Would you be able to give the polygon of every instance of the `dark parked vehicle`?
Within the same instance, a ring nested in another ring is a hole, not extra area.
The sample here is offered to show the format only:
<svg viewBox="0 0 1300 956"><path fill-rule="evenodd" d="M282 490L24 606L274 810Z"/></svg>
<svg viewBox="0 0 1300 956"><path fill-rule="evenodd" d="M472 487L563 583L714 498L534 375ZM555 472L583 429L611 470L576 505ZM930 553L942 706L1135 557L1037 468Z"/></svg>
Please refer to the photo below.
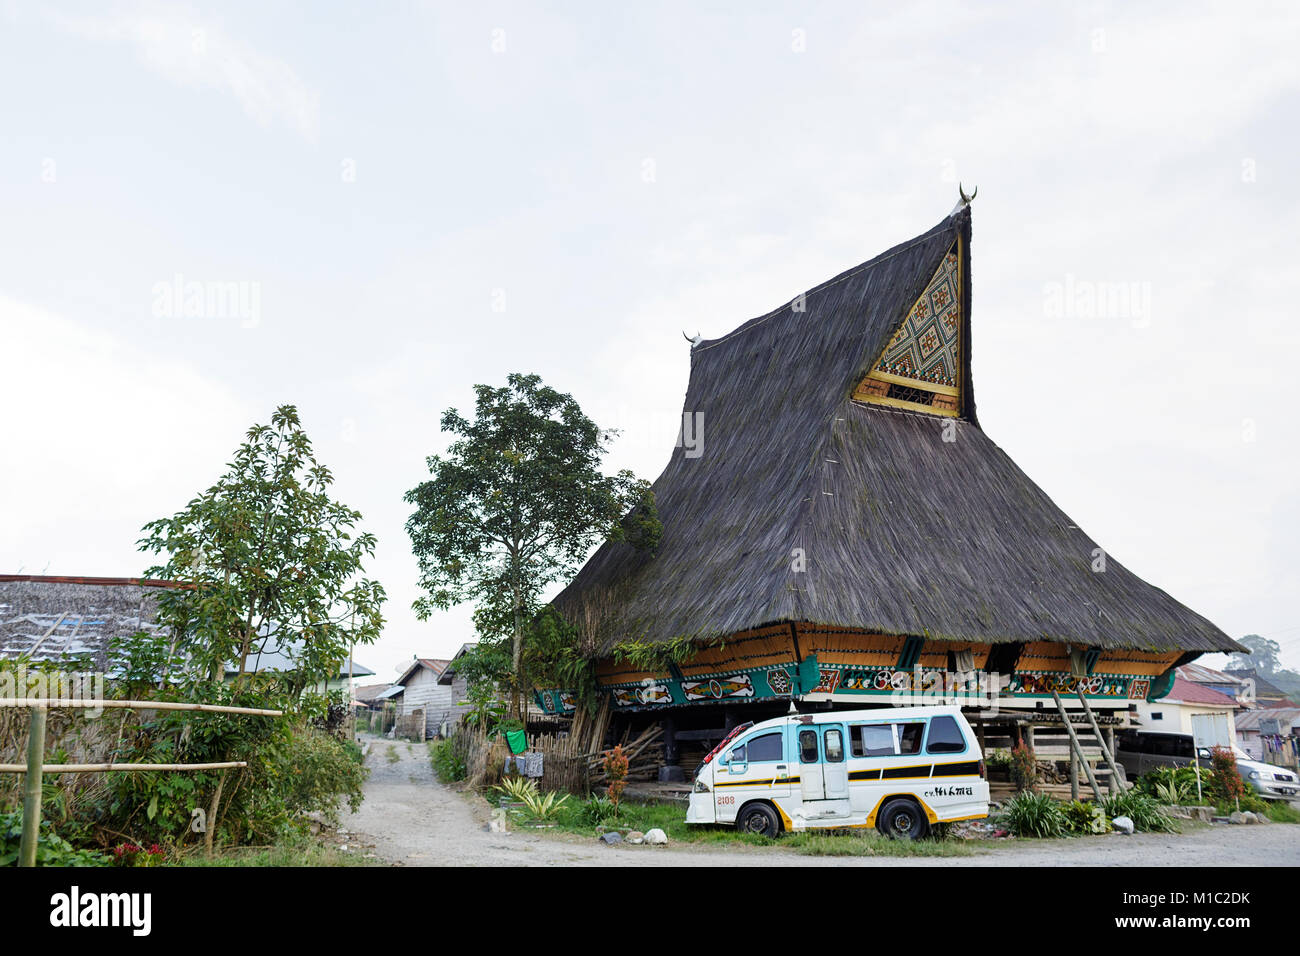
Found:
<svg viewBox="0 0 1300 956"><path fill-rule="evenodd" d="M1152 733L1122 732L1116 736L1116 761L1123 766L1129 779L1160 769L1187 766L1193 763L1196 756L1193 738L1189 735L1173 733ZM1202 759L1209 759L1207 750Z"/></svg>
<svg viewBox="0 0 1300 956"><path fill-rule="evenodd" d="M1192 735L1169 733L1144 733L1128 731L1119 733L1116 738L1116 759L1131 779L1158 769L1190 766L1197 758L1203 766L1208 766L1211 756L1209 748L1200 748L1198 755ZM1232 746L1238 771L1244 782L1255 790L1261 797L1275 799L1293 799L1300 795L1300 781L1295 773L1283 768L1253 760L1244 751Z"/></svg>

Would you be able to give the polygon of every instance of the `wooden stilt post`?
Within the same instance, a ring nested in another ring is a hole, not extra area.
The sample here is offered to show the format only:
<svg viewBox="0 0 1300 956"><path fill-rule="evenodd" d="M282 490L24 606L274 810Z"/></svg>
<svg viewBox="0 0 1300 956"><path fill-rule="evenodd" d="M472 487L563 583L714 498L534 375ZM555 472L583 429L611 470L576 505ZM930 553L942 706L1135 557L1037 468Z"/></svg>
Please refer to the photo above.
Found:
<svg viewBox="0 0 1300 956"><path fill-rule="evenodd" d="M35 706L30 709L30 717L22 835L20 847L19 865L23 867L35 867L42 808L42 775L44 760L47 708L43 706Z"/></svg>
<svg viewBox="0 0 1300 956"><path fill-rule="evenodd" d="M1078 779L1079 775L1078 757L1072 747L1070 754L1069 771L1071 790L1071 799L1075 801L1079 800L1079 783Z"/></svg>
<svg viewBox="0 0 1300 956"><path fill-rule="evenodd" d="M1082 748L1062 701L1057 691L1053 690L1052 695L1070 740L1073 751L1078 757L1079 761L1082 765L1097 802L1101 803L1103 799L1102 792L1090 765L1082 752Z"/></svg>
<svg viewBox="0 0 1300 956"><path fill-rule="evenodd" d="M1089 722L1100 747L1104 758L1111 772L1111 793L1120 793L1121 783L1121 777L1111 750L1104 737L1081 687L1078 693Z"/></svg>

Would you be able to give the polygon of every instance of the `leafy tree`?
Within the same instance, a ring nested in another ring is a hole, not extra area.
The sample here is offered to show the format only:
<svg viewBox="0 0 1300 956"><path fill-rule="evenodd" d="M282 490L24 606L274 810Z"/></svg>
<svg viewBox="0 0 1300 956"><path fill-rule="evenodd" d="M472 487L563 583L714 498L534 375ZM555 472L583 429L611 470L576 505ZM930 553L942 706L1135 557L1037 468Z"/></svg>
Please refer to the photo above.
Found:
<svg viewBox="0 0 1300 956"><path fill-rule="evenodd" d="M361 515L328 497L333 475L316 459L295 407L288 405L277 408L269 425L254 425L236 451L227 473L177 514L147 524L140 548L166 557L146 574L186 583L187 588L166 590L159 598L158 622L177 640L177 659L186 662L180 676L183 683L220 679L227 665L238 662L236 685L242 684L253 654L262 650L269 636L294 663L290 694L335 676L354 644L371 644L381 632L384 589L363 575L363 561L373 555L377 539L370 533L354 533Z"/></svg>
<svg viewBox="0 0 1300 956"><path fill-rule="evenodd" d="M572 573L600 540L622 540L653 552L662 533L649 484L625 470L609 477L599 467L613 433L603 431L583 413L575 399L544 385L537 375L511 374L504 388L476 385L476 412L472 422L452 408L443 414L441 429L457 437L444 455L426 459L432 477L407 493L404 500L416 507L406 525L419 565L421 586L427 593L413 605L421 617L466 601L476 602L475 624L485 642L509 642L513 715L520 715L520 693L525 684L524 659L525 630L547 586Z"/></svg>
<svg viewBox="0 0 1300 956"><path fill-rule="evenodd" d="M334 676L354 645L373 643L382 629L383 587L363 575L363 562L374 554L375 536L355 531L362 515L329 498L332 473L317 461L294 406L276 408L269 425L253 425L220 479L177 514L148 523L139 547L163 558L145 574L184 583L159 595L156 619L172 641L161 666L162 695L181 695L190 700L303 710L302 691ZM175 747L216 760L236 755L250 763L226 801L237 800L242 812L235 821L288 819L292 809L283 792L272 785L279 755L297 739L290 724L306 712L270 723L266 718L237 718L225 715L187 715L183 729L166 715L132 745L153 754ZM192 787L213 782L204 841L211 851L228 774L223 770L214 782L201 778L172 781L173 775L138 775L158 779L119 786L124 812L134 814L140 787L176 785L173 811L190 805ZM293 662L290 673L267 675L246 686L251 659L270 643ZM146 641L129 656L131 681L141 682L140 666L158 666L159 647ZM146 805L148 821L159 818L159 792ZM233 686L222 681L228 666L237 664ZM257 773L261 785L244 787L247 773Z"/></svg>

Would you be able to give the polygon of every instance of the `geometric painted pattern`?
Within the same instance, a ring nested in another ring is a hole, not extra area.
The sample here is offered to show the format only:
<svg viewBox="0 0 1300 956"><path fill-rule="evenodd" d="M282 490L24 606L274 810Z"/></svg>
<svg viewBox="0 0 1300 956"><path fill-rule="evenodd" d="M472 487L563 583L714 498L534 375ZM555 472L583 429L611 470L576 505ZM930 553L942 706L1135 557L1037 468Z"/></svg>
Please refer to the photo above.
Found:
<svg viewBox="0 0 1300 956"><path fill-rule="evenodd" d="M955 388L958 377L958 335L960 324L960 311L958 289L958 258L955 245L946 255L932 279L885 349L874 370L913 380Z"/></svg>

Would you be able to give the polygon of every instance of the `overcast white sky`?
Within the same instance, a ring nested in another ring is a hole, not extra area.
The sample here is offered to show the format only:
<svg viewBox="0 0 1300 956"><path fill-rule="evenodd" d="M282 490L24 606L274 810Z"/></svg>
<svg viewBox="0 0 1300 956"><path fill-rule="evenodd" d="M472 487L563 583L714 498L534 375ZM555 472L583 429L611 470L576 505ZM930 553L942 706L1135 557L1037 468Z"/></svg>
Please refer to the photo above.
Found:
<svg viewBox="0 0 1300 956"><path fill-rule="evenodd" d="M446 656L472 636L467 607L422 624L408 609L417 592L401 494L426 476L424 458L445 444L437 423L445 407L472 408L472 385L527 371L574 395L600 424L625 429L608 464L655 477L669 458L689 369L682 329L713 337L939 221L957 200L957 180L978 186L972 246L974 379L983 427L1109 554L1237 636L1256 631L1280 641L1287 662L1300 666L1296 288L1300 255L1300 9L1293 4L870 4L572 4L564 14L504 3L38 5L0 0L0 455L0 571L132 577L150 562L134 548L143 523L173 512L218 477L245 429L287 401L296 404L343 501L362 512L381 545L372 569L391 594L384 639L356 656L386 679L411 656ZM168 306L162 290L181 282L241 282L246 300L198 317ZM1105 287L1131 290L1130 301L1089 308L1086 296Z"/></svg>

